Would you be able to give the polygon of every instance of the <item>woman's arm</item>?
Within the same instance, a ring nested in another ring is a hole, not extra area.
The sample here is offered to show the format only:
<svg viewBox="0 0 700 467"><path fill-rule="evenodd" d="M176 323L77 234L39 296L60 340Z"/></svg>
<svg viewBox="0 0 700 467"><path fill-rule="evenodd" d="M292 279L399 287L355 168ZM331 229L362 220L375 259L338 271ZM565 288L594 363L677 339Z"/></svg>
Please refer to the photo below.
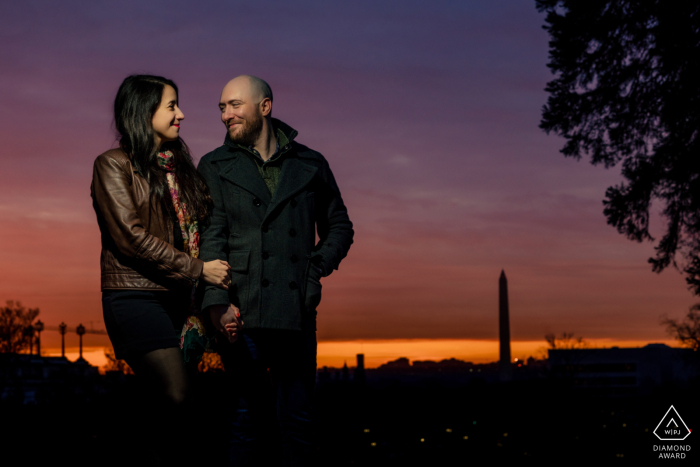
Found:
<svg viewBox="0 0 700 467"><path fill-rule="evenodd" d="M93 175L93 195L107 228L119 251L126 256L139 259L152 264L168 278L193 283L201 277L204 262L178 250L168 243L148 233L137 212L131 192L132 170L128 162L121 162L106 154L100 156L95 160Z"/></svg>

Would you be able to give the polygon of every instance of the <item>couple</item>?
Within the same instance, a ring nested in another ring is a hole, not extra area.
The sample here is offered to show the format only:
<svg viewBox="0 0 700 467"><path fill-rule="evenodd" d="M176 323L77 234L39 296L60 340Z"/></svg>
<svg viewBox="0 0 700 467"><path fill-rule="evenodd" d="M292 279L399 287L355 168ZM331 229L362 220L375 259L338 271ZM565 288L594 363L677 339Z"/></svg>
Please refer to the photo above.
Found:
<svg viewBox="0 0 700 467"><path fill-rule="evenodd" d="M224 404L231 406L230 465L256 465L260 415L266 411L264 396L271 382L277 395L277 413L284 443L285 465L312 465L315 451L312 426L312 402L316 373L316 309L321 299L321 279L337 269L353 241L353 228L326 158L294 140L298 132L271 116L273 100L270 86L260 78L244 75L229 81L222 90L219 106L227 133L223 145L204 156L196 169L179 131L184 115L178 105L178 89L173 81L157 76L137 75L127 77L117 92L113 112L120 145L95 159L91 193L101 234L101 281L104 321L117 358L125 360L146 384L160 409L151 416L156 420L153 434L165 463L178 464L188 432L207 428L182 425L182 414L190 411L190 373L207 345L220 353L230 385Z"/></svg>

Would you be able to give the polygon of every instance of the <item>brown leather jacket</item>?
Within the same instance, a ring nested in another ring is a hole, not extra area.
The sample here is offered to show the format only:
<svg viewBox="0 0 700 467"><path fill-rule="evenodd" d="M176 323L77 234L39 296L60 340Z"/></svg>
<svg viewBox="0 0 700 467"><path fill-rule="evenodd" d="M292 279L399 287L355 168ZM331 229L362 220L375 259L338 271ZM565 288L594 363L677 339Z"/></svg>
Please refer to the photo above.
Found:
<svg viewBox="0 0 700 467"><path fill-rule="evenodd" d="M192 287L201 276L204 262L173 247L173 223L164 214L159 206L152 206L149 198L149 185L136 171L127 155L119 149L112 149L97 157L94 166L91 194L101 234L102 245L101 258L101 289L177 290Z"/></svg>

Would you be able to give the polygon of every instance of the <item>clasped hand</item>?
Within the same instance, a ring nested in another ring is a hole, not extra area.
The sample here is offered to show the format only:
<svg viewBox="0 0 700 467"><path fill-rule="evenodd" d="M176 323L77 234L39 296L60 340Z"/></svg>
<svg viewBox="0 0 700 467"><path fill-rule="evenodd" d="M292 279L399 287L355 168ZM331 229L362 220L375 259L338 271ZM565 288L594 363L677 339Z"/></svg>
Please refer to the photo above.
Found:
<svg viewBox="0 0 700 467"><path fill-rule="evenodd" d="M227 305L216 305L209 307L209 310L211 321L217 330L227 337L228 341L232 343L236 342L240 330L244 324L240 317L240 312L238 308L232 304Z"/></svg>
<svg viewBox="0 0 700 467"><path fill-rule="evenodd" d="M210 306L209 311L211 321L217 330L227 337L230 343L234 343L238 339L238 334L243 324L240 318L240 310L232 304L228 305L222 305ZM220 260L212 260L214 261L205 262L202 273L202 279L207 283L228 291L231 282L230 266L227 262Z"/></svg>

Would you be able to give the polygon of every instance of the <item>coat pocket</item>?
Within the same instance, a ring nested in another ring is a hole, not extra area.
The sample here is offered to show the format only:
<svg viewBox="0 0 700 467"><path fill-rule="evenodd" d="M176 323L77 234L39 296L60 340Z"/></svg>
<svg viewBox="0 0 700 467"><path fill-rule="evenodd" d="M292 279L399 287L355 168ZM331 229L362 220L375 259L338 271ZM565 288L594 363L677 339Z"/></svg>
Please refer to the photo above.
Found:
<svg viewBox="0 0 700 467"><path fill-rule="evenodd" d="M231 268L231 285L229 289L229 295L231 303L237 307L243 312L247 307L249 288L249 268L250 250L239 250L229 252L228 262Z"/></svg>
<svg viewBox="0 0 700 467"><path fill-rule="evenodd" d="M306 281L305 286L305 296L304 303L305 313L316 315L316 309L320 303L322 292L322 286L320 282L321 276L316 267L310 260L307 265Z"/></svg>

